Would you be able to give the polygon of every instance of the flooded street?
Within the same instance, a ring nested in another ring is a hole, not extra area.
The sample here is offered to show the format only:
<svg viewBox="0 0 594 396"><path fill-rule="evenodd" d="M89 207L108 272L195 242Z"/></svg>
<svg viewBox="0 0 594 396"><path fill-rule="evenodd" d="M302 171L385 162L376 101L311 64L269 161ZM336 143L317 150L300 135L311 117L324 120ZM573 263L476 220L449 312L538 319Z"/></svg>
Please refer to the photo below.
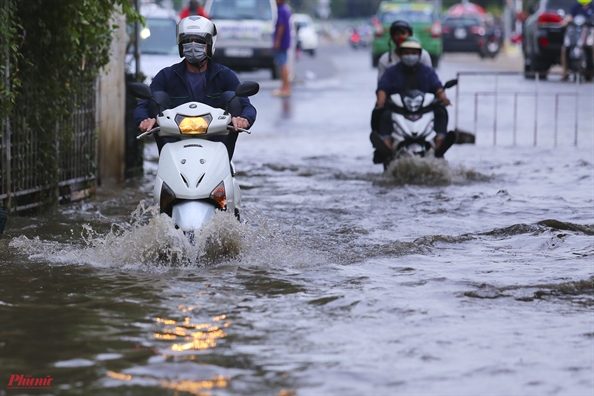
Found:
<svg viewBox="0 0 594 396"><path fill-rule="evenodd" d="M6 387L12 374L54 378L50 388L18 394L93 395L352 395L442 394L591 395L594 391L594 117L594 84L578 87L583 99L579 102L578 145L574 146L574 124L560 125L558 142L544 126L536 146L532 144L534 118L520 117L517 145L512 145L501 121L498 145L493 145L492 120L480 117L476 145L454 145L443 160L403 161L384 171L372 163L369 118L375 99L376 73L368 53L334 46L312 59L305 55L298 66L299 80L290 99L271 97L271 91L279 85L264 73L241 73L240 79L261 79L261 92L251 99L259 113L251 135L240 135L234 159L243 196L242 223L225 214L217 215L192 246L167 218L151 209L156 150L151 143L145 151L145 177L119 186L101 188L96 200L58 207L54 212L34 217L10 217L0 241L0 395L17 394ZM502 65L446 54L437 71L443 82L462 70L503 71ZM517 74L504 84L521 88L535 84ZM561 83L548 80L539 92L557 92ZM573 110L561 108L561 116L573 117ZM454 108L450 108L450 125L454 124Z"/></svg>

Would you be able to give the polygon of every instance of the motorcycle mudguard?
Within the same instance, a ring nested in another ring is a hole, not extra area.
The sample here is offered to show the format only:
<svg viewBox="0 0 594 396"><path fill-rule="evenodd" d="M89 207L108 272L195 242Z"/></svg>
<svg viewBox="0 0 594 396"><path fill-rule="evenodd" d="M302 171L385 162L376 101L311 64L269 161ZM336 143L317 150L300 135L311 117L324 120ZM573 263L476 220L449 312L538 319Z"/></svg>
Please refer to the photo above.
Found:
<svg viewBox="0 0 594 396"><path fill-rule="evenodd" d="M191 231L199 229L215 215L215 208L212 204L202 201L183 201L173 206L172 211L172 217L176 225L183 231Z"/></svg>

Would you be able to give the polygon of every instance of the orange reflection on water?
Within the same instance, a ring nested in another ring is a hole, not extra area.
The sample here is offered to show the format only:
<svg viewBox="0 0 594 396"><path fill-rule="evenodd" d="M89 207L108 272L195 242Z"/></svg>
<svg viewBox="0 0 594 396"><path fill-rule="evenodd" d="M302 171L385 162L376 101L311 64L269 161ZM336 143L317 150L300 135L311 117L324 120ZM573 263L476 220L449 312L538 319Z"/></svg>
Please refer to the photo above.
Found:
<svg viewBox="0 0 594 396"><path fill-rule="evenodd" d="M206 396L211 394L207 392L203 392L203 390L208 390L216 388L223 388L227 387L228 379L223 376L215 376L212 380L196 381L182 381L178 382L162 381L160 385L166 388L178 391L187 392L193 395L198 396Z"/></svg>
<svg viewBox="0 0 594 396"><path fill-rule="evenodd" d="M166 325L170 328L164 328L160 333L154 333L154 338L162 340L175 340L182 337L185 342L175 343L169 348L173 351L203 350L216 347L218 339L224 338L227 334L222 329L230 326L230 322L219 323L221 327L208 323L193 323L190 317L186 316L181 323L172 320L157 318L156 321ZM226 319L227 315L223 314L213 318L211 322L220 322ZM183 311L188 311L186 306L181 305L177 308Z"/></svg>
<svg viewBox="0 0 594 396"><path fill-rule="evenodd" d="M165 334L155 333L154 336L155 338L165 340L173 340L177 338L177 336L175 335L169 334Z"/></svg>
<svg viewBox="0 0 594 396"><path fill-rule="evenodd" d="M167 319L156 318L156 321L167 325L172 325L176 324L176 321Z"/></svg>
<svg viewBox="0 0 594 396"><path fill-rule="evenodd" d="M125 381L129 381L133 378L131 377L133 376L124 374L111 371L108 371L107 374L110 377L119 380Z"/></svg>

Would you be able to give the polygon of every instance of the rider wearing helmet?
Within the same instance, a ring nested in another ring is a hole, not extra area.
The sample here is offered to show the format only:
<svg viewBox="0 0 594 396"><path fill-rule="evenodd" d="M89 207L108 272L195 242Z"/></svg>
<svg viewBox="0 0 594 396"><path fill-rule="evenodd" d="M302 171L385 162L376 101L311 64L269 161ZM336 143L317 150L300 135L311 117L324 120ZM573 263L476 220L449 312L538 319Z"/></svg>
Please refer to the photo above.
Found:
<svg viewBox="0 0 594 396"><path fill-rule="evenodd" d="M378 81L379 81L387 68L399 62L400 60L397 51L398 51L398 47L402 41L411 36L413 36L413 28L407 21L401 20L395 20L390 27L389 51L385 53L379 58L378 65ZM429 53L423 49L421 56L421 62L427 66L432 67L431 59ZM396 45L393 51L392 49L392 41Z"/></svg>
<svg viewBox="0 0 594 396"><path fill-rule="evenodd" d="M215 63L211 59L215 51L217 34L216 27L209 19L199 16L190 16L181 20L177 25L176 36L180 58L184 58L181 62L162 69L153 79L150 86L152 93L163 92L169 95L170 101L168 107L172 108L191 101L201 102L212 107L225 108L226 104L224 92L234 91L239 83L239 79L234 72L225 66ZM211 138L224 142L231 160L238 135L238 128L248 129L255 122L256 111L247 98L239 98L241 106L241 114L232 114L232 123L235 129L225 136ZM154 127L156 114L149 114L149 105L148 100L141 100L134 112L134 118L141 131L146 132ZM163 138L155 135L159 151L165 143L178 140L174 138Z"/></svg>
<svg viewBox="0 0 594 396"><path fill-rule="evenodd" d="M432 93L441 101L443 106L437 106L434 110L434 129L437 135L435 139L436 151L441 144L447 132L448 115L445 106L451 104L445 93L443 86L434 69L420 62L422 46L419 40L414 37L410 37L401 42L397 50L398 55L402 61L388 68L378 83L376 107L372 114L372 132L370 138L372 143L376 149L374 156L374 163L386 163L390 158L393 141L391 135L393 128L390 110L384 111L385 102L390 95L415 89L425 93Z"/></svg>
<svg viewBox="0 0 594 396"><path fill-rule="evenodd" d="M577 0L577 2L572 6L562 22L563 26L565 26L572 21L575 17L579 15L583 15L588 20L594 16L594 3L590 0ZM568 80L567 68L566 53L567 52L565 43L564 43L561 50L561 61L563 72L562 80ZM592 46L592 52L594 58L594 46Z"/></svg>

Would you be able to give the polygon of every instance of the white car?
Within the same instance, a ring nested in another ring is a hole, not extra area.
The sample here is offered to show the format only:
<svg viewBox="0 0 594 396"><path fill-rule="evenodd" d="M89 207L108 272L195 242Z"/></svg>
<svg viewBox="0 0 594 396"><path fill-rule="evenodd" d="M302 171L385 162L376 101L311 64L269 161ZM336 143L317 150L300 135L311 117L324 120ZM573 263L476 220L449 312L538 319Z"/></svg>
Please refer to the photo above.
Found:
<svg viewBox="0 0 594 396"><path fill-rule="evenodd" d="M297 13L292 15L292 21L295 27L297 38L297 47L313 56L318 46L319 38L312 18L307 14L301 14Z"/></svg>
<svg viewBox="0 0 594 396"><path fill-rule="evenodd" d="M176 40L176 28L179 18L176 12L172 9L163 8L155 4L150 3L141 5L140 13L146 20L146 26L139 25L140 59L140 71L145 77L144 83L150 84L155 75L162 69L172 65L181 61ZM128 46L128 52L126 58L127 67L130 73L136 73L136 67L134 53L134 35L133 26L128 26L128 33L131 40Z"/></svg>
<svg viewBox="0 0 594 396"><path fill-rule="evenodd" d="M206 0L204 7L206 12L217 28L217 35L216 50L213 57L213 61L224 65L237 72L261 69L270 69L273 80L280 77L279 69L275 62L274 55L272 50L273 42L272 38L277 16L276 0Z"/></svg>

